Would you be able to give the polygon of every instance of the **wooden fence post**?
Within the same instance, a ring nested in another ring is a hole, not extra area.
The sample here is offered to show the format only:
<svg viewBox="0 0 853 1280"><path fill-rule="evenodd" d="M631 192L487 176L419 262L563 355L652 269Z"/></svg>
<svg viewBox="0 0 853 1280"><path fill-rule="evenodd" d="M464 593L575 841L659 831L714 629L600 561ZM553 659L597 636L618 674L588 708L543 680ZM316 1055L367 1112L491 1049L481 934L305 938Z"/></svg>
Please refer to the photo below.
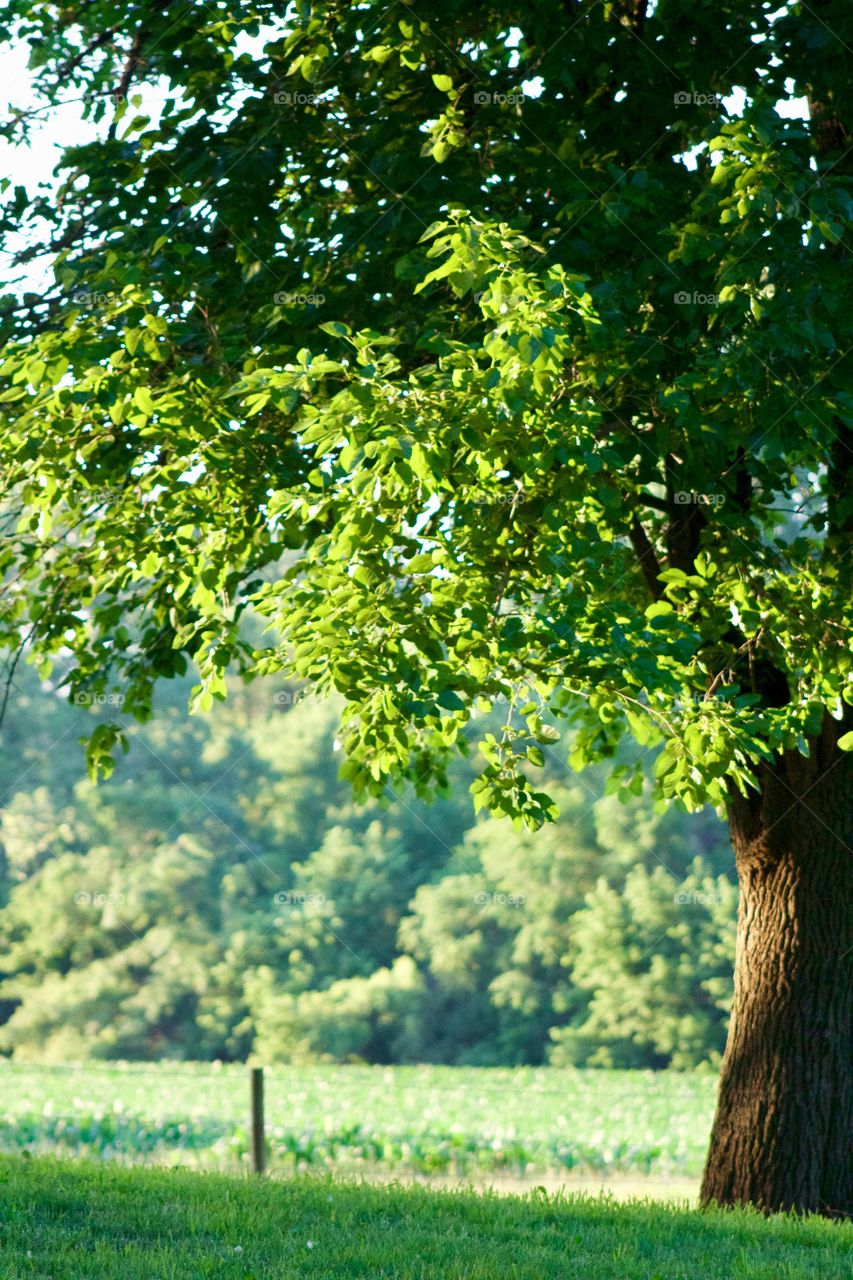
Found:
<svg viewBox="0 0 853 1280"><path fill-rule="evenodd" d="M263 1174L265 1169L264 1099L264 1075L262 1067L251 1067L250 1072L251 1141L251 1159L252 1171L257 1174Z"/></svg>

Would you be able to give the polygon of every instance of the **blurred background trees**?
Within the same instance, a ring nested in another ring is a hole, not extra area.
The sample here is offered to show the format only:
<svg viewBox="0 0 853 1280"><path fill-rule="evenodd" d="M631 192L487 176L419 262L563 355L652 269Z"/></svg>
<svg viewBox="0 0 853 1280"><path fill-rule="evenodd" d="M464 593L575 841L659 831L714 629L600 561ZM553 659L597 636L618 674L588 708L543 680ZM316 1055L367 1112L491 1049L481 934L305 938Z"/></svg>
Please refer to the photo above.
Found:
<svg viewBox="0 0 853 1280"><path fill-rule="evenodd" d="M187 689L180 680L163 689L154 719L131 730L135 747L106 785L86 781L77 739L106 708L74 705L25 672L4 724L9 747L0 768L0 1051L25 1058L243 1058L254 1050L268 1060L415 1062L686 1067L718 1058L724 1043L734 947L735 892L726 830L713 813L656 812L646 790L625 804L605 792L604 773L571 774L555 755L548 757L549 789L560 802L560 820L536 834L471 814L466 788L483 764L476 753L458 762L450 797L428 805L405 793L356 807L338 773L335 705L302 698L293 686L235 685L227 701L206 716L185 717Z"/></svg>

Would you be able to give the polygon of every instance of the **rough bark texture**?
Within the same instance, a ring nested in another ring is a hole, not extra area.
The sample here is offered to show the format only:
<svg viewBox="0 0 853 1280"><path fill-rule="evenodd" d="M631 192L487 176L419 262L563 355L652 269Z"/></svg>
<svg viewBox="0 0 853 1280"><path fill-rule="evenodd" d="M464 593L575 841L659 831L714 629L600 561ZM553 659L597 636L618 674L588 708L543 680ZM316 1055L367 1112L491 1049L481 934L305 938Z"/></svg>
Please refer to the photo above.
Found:
<svg viewBox="0 0 853 1280"><path fill-rule="evenodd" d="M734 1002L709 1153L701 1194L703 1203L752 1203L768 1211L792 1209L842 1217L853 1215L853 762L835 746L841 727L828 720L809 760L792 753L763 774L761 794L733 802L728 816L741 887Z"/></svg>

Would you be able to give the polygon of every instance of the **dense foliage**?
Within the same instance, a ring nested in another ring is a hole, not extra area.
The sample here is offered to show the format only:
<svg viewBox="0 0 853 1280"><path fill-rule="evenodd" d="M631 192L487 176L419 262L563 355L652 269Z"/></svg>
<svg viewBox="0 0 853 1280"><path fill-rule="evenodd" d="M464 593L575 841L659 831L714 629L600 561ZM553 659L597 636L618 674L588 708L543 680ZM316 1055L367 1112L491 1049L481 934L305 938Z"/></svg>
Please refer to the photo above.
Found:
<svg viewBox="0 0 853 1280"><path fill-rule="evenodd" d="M445 2L410 10L380 3L185 5L93 3L62 8L16 0L8 11L31 46L36 109L11 114L5 135L18 141L76 92L86 121L59 163L60 194L9 189L0 231L27 261L53 259L55 286L43 297L9 294L0 332L8 536L3 551L2 638L50 659L70 649L76 691L120 691L126 711L146 716L154 680L199 665L201 706L225 694L224 667L289 671L344 694L349 779L371 793L406 775L421 789L437 787L478 701L515 697L523 719L483 745L490 765L477 782L477 803L540 824L554 808L521 764L540 757L543 707L576 719L575 763L609 758L624 731L662 747L656 784L664 795L722 804L760 779L783 748L805 752L821 727L838 740L851 693L849 609L853 415L844 238L853 216L842 71L850 9L834 1L772 13L760 0L695 7L687 20L677 3ZM239 632L248 599L268 614L280 643L257 651ZM106 766L119 729L103 722L89 752L93 769ZM779 505L797 511L797 537L782 536ZM811 124L785 109L807 97Z"/></svg>
<svg viewBox="0 0 853 1280"><path fill-rule="evenodd" d="M134 731L134 748L111 780L96 787L83 777L75 739L107 708L74 706L22 676L5 727L10 748L3 761L0 860L0 1047L28 1058L241 1058L253 1050L265 1060L347 1060L506 1064L543 1062L631 1066L693 1065L720 1054L730 997L734 918L731 856L723 827L713 815L657 814L645 792L622 805L593 774L578 780L549 752L548 772L563 809L559 821L538 835L471 816L463 788L484 764L475 757L460 765L456 797L428 806L409 794L384 807L354 805L333 746L337 708L264 683L236 689L215 714L187 719L181 710L186 688L176 687L156 718Z"/></svg>

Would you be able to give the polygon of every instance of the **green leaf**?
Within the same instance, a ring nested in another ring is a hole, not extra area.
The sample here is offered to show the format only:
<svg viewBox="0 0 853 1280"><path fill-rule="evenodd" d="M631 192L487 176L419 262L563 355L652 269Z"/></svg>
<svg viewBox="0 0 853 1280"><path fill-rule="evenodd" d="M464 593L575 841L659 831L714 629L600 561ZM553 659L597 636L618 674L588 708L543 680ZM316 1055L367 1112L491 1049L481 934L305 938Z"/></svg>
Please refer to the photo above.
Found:
<svg viewBox="0 0 853 1280"><path fill-rule="evenodd" d="M155 405L148 387L140 386L135 389L133 396L133 401L145 414L150 415L155 411Z"/></svg>
<svg viewBox="0 0 853 1280"><path fill-rule="evenodd" d="M372 61L381 64L385 62L391 57L394 52L393 47L388 45L379 45L373 47L362 54L363 59L367 61Z"/></svg>
<svg viewBox="0 0 853 1280"><path fill-rule="evenodd" d="M420 479L427 481L433 481L433 475L428 456L426 452L419 443L415 443L412 447L410 462L413 470Z"/></svg>
<svg viewBox="0 0 853 1280"><path fill-rule="evenodd" d="M439 694L437 700L440 706L450 710L464 710L466 705L456 692L450 689L444 689Z"/></svg>
<svg viewBox="0 0 853 1280"><path fill-rule="evenodd" d="M427 571L431 571L435 566L432 553L422 553L413 557L408 563L407 568L410 573L417 573Z"/></svg>

